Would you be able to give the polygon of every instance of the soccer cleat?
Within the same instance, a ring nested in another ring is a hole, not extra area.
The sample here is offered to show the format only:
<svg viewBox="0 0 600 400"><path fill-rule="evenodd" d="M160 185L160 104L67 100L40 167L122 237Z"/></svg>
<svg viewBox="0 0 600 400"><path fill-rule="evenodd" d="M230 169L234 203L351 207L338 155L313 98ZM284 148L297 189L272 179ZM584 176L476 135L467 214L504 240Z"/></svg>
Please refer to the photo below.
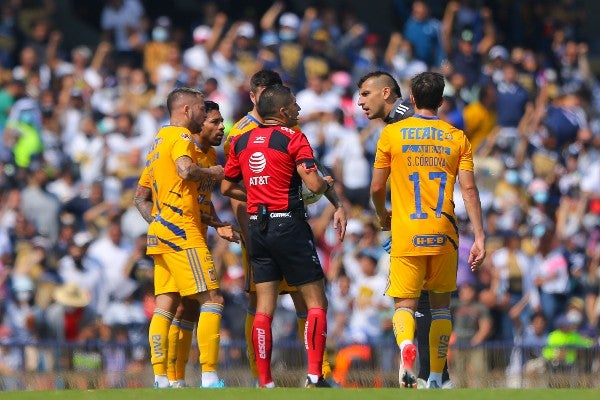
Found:
<svg viewBox="0 0 600 400"><path fill-rule="evenodd" d="M441 388L437 381L432 380L427 383L427 389L439 389Z"/></svg>
<svg viewBox="0 0 600 400"><path fill-rule="evenodd" d="M414 364L417 354L417 350L416 346L412 343L408 343L402 348L401 357L401 366L399 370L399 382L402 387L409 388L417 388L417 380L413 372Z"/></svg>
<svg viewBox="0 0 600 400"><path fill-rule="evenodd" d="M424 379L420 378L417 378L417 389L423 389L427 388L427 383Z"/></svg>
<svg viewBox="0 0 600 400"><path fill-rule="evenodd" d="M341 388L341 385L337 382L335 381L333 377L329 377L331 378L326 378L325 381L329 384L331 388Z"/></svg>
<svg viewBox="0 0 600 400"><path fill-rule="evenodd" d="M307 377L305 387L308 388L331 388L332 386L321 376L316 383L312 382L309 377Z"/></svg>
<svg viewBox="0 0 600 400"><path fill-rule="evenodd" d="M448 379L449 380L444 381L442 385L442 389L452 389L454 388L454 384L453 384L452 380Z"/></svg>
<svg viewBox="0 0 600 400"><path fill-rule="evenodd" d="M225 384L223 379L221 379L217 381L210 385L204 386L200 386L203 388L225 388Z"/></svg>

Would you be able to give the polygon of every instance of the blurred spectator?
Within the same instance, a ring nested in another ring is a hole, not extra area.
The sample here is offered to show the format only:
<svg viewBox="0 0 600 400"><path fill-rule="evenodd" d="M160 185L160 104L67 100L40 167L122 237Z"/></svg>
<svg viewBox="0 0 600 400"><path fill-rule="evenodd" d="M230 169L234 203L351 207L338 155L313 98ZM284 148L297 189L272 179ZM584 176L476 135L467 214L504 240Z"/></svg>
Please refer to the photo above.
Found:
<svg viewBox="0 0 600 400"><path fill-rule="evenodd" d="M383 323L381 315L387 309L392 306L392 299L388 297L379 295L384 292L387 284L386 278L377 274L377 266L379 259L379 255L371 249L366 248L357 254L357 258L360 269L357 276L351 285L351 289L354 299L352 303L352 311L348 321L347 331L345 332L341 343L348 345L354 343L369 344L374 345L380 338L383 331Z"/></svg>
<svg viewBox="0 0 600 400"><path fill-rule="evenodd" d="M514 336L512 318L508 312L523 298L529 299L520 309L521 327L528 323L532 310L538 309L540 305L539 295L533 280L533 268L528 258L521 249L521 238L517 232L511 230L505 233L504 246L491 254L491 261L494 268L492 286L496 293L498 306L503 316L500 328L500 337L505 341L510 341Z"/></svg>
<svg viewBox="0 0 600 400"><path fill-rule="evenodd" d="M465 107L463 113L465 128L465 132L471 143L475 155L479 147L487 138L491 134L492 130L496 124L496 115L495 111L496 99L496 88L492 85L486 85L481 88L478 101L473 102Z"/></svg>
<svg viewBox="0 0 600 400"><path fill-rule="evenodd" d="M43 162L35 161L30 165L27 185L22 192L22 197L21 208L27 218L34 222L37 230L40 234L47 236L50 240L55 241L58 235L59 223L58 215L60 205L58 199L47 190L46 186L49 179L47 170Z"/></svg>
<svg viewBox="0 0 600 400"><path fill-rule="evenodd" d="M582 321L575 316L567 314L562 314L556 321L556 329L549 333L547 344L543 349L543 357L547 360L549 368L553 372L573 372L573 368L576 368L577 354L578 349L585 348L589 348L594 344L591 339L581 335L576 329Z"/></svg>
<svg viewBox="0 0 600 400"><path fill-rule="evenodd" d="M444 57L444 51L441 41L441 26L440 21L430 16L427 2L418 0L413 2L411 14L406 23L404 29L404 37L411 43L415 58L424 62L429 66L438 67Z"/></svg>
<svg viewBox="0 0 600 400"><path fill-rule="evenodd" d="M98 238L91 243L88 250L89 257L99 261L102 279L101 291L105 292L101 295L106 299L118 298L123 287L127 285L127 276L129 272L127 266L131 250L130 244L125 241L122 234L120 217L111 219L108 225ZM100 309L99 312L103 313L105 309Z"/></svg>
<svg viewBox="0 0 600 400"><path fill-rule="evenodd" d="M454 305L453 335L455 336L455 345L450 362L452 368L456 371L462 371L462 373L453 375L453 381L456 387L482 387L483 383L482 379L487 370L486 351L482 345L492 333L493 324L488 310L477 298L477 291L473 285L466 283L459 288L458 303Z"/></svg>
<svg viewBox="0 0 600 400"><path fill-rule="evenodd" d="M554 328L554 323L559 316L565 312L567 301L569 280L568 267L567 262L562 252L562 248L559 240L555 235L554 228L541 225L545 231L539 236L537 253L535 255L533 260L534 270L533 274L535 286L538 286L540 293L541 309L546 317L551 328Z"/></svg>
<svg viewBox="0 0 600 400"><path fill-rule="evenodd" d="M546 344L548 340L547 321L543 313L539 312L533 313L524 325L521 313L527 306L530 300L527 295L519 300L509 311L509 316L513 322L515 328L514 343L514 347L510 355L510 361L507 370L507 386L516 388L527 387L525 388L535 387L537 379L546 372L546 364L545 360L542 356L542 349ZM524 376L524 382L521 380Z"/></svg>
<svg viewBox="0 0 600 400"><path fill-rule="evenodd" d="M115 44L116 53L117 58L126 60L136 65L141 65L141 49L148 39L144 31L145 8L140 0L106 0L100 16L100 25L103 31L104 40L112 40Z"/></svg>
<svg viewBox="0 0 600 400"><path fill-rule="evenodd" d="M391 36L385 54L385 60L387 65L392 68L395 76L401 80L407 80L418 73L427 71L428 69L427 64L423 61L414 57L413 45L412 42L402 37L400 33L394 32Z"/></svg>
<svg viewBox="0 0 600 400"><path fill-rule="evenodd" d="M63 283L76 285L79 290L83 291L88 299L89 310L97 314L103 311L108 301L107 294L104 288L104 279L102 267L99 261L91 256L88 250L93 238L89 232L85 231L77 232L73 237L72 243L68 245L68 252L65 256L58 260L58 273Z"/></svg>

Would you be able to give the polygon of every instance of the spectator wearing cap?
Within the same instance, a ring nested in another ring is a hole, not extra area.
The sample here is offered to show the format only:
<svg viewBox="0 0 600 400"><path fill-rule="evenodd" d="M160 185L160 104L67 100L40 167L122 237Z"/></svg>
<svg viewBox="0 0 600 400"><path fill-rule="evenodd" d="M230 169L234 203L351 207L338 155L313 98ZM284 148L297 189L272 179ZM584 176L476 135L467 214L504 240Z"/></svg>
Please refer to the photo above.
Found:
<svg viewBox="0 0 600 400"><path fill-rule="evenodd" d="M210 55L209 47L210 49L209 43L212 43L213 39L213 31L208 25L200 25L195 28L192 33L193 44L194 45L184 50L183 55L183 60L184 66L200 71L204 70L209 66L210 60L209 53Z"/></svg>
<svg viewBox="0 0 600 400"><path fill-rule="evenodd" d="M504 46L500 45L495 45L488 51L488 62L483 66L482 71L483 76L481 80L485 83L492 83L497 84L501 82L504 76L503 69L505 63L509 61L509 57L508 50Z"/></svg>
<svg viewBox="0 0 600 400"><path fill-rule="evenodd" d="M259 69L257 62L257 57L258 51L255 38L256 34L255 27L251 22L243 21L237 26L235 36L233 43L234 56L236 64L245 76L250 76Z"/></svg>
<svg viewBox="0 0 600 400"><path fill-rule="evenodd" d="M593 340L583 335L577 331L580 320L572 314L562 314L556 319L555 324L556 328L549 333L547 344L543 349L542 354L547 361L551 372L571 372L576 365L578 349L585 348L589 348L593 346Z"/></svg>
<svg viewBox="0 0 600 400"><path fill-rule="evenodd" d="M70 283L75 285L86 293L89 298L90 309L98 314L105 308L108 301L107 295L103 289L104 281L102 267L101 263L96 259L90 256L88 251L90 243L93 241L93 236L87 231L80 231L74 235L73 240L68 249L68 254L61 258L58 262L57 268L60 278L63 283Z"/></svg>
<svg viewBox="0 0 600 400"><path fill-rule="evenodd" d="M409 41L412 45L414 57L433 67L439 67L445 56L443 47L440 40L441 36L441 25L439 20L430 16L427 2L418 0L413 2L411 14L405 25L403 34L405 39Z"/></svg>
<svg viewBox="0 0 600 400"><path fill-rule="evenodd" d="M223 13L216 13L212 27L207 25L200 25L194 28L192 32L192 37L193 45L183 51L183 62L185 67L193 69L197 71L203 71L209 67L210 63L210 56L214 51L223 32L227 21L227 16Z"/></svg>
<svg viewBox="0 0 600 400"><path fill-rule="evenodd" d="M463 75L465 79L467 88L471 90L478 84L480 77L482 65L482 56L475 50L473 31L466 29L461 32L456 48L452 52L447 55L454 69L454 71Z"/></svg>

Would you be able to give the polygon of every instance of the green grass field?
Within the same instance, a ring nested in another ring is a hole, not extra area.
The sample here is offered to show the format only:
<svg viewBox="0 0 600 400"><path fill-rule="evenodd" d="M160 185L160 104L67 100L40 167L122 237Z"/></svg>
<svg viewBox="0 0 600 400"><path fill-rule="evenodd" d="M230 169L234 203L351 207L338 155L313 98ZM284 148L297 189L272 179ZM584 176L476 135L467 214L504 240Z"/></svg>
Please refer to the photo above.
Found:
<svg viewBox="0 0 600 400"><path fill-rule="evenodd" d="M151 389L75 390L0 392L0 400L72 400L76 399L95 400L204 400L311 400L319 399L344 400L431 400L498 400L502 399L517 400L558 400L562 399L577 400L595 400L600 399L600 389L529 389L525 390L505 389L458 389L433 391L429 390L377 389L315 389L293 388L260 389L244 388L208 389L184 388L186 389L165 389L161 390Z"/></svg>

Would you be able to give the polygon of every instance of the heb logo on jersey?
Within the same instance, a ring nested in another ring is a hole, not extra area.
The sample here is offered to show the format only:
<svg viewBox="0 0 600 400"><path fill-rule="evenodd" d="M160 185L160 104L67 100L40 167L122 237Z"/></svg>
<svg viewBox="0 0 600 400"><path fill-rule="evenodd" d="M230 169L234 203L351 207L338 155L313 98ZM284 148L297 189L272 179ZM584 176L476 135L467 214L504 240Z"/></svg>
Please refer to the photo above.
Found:
<svg viewBox="0 0 600 400"><path fill-rule="evenodd" d="M440 247L445 244L447 239L446 235L440 234L432 234L428 235L418 235L413 237L413 245L416 247Z"/></svg>
<svg viewBox="0 0 600 400"><path fill-rule="evenodd" d="M148 235L147 238L147 246L150 247L154 247L158 246L159 242L157 237L154 235Z"/></svg>

